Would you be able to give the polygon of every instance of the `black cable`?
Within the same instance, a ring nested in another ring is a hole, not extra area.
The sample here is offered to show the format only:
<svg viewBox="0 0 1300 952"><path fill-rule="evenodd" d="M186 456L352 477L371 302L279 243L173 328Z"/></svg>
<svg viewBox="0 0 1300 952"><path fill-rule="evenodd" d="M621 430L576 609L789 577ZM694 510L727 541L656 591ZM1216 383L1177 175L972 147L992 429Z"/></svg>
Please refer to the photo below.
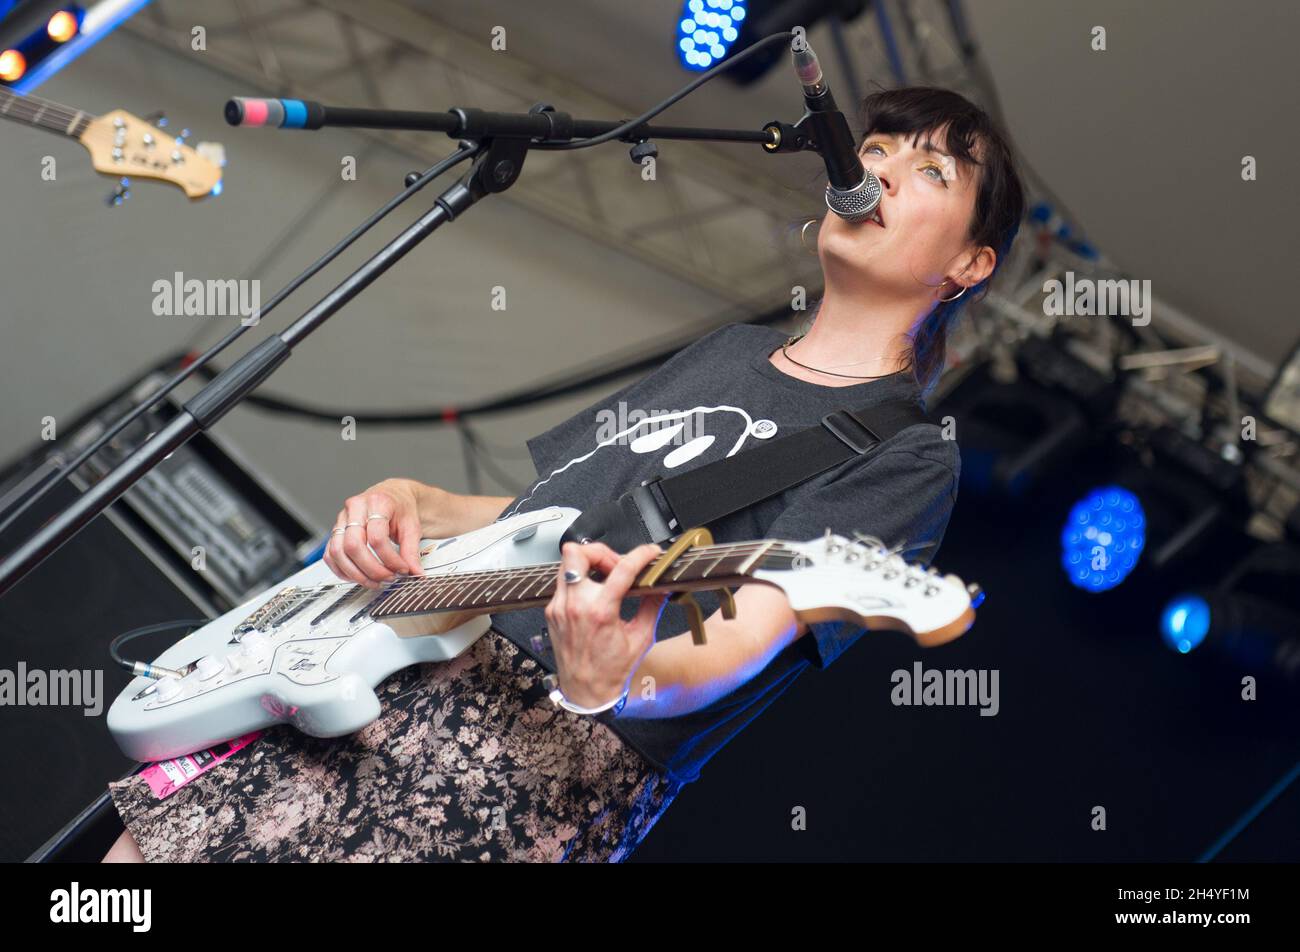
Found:
<svg viewBox="0 0 1300 952"><path fill-rule="evenodd" d="M776 33L757 41L742 51L725 59L671 96L636 118L627 121L613 129L599 135L589 138L556 143L540 142L532 144L532 148L548 151L562 151L590 147L617 139L663 112L692 92L721 73L736 66L765 48L779 41L792 39L796 35L790 31Z"/></svg>
<svg viewBox="0 0 1300 952"><path fill-rule="evenodd" d="M497 481L499 485L516 496L522 492L522 487L516 485L515 481L499 467L497 463L480 443L478 437L463 420L459 422L459 427L468 452L473 454L478 468L482 468Z"/></svg>
<svg viewBox="0 0 1300 952"><path fill-rule="evenodd" d="M481 485L479 479L477 467L477 457L473 450L472 442L466 433L464 427L458 427L458 434L462 443L462 458L466 471L466 484L470 495L481 495Z"/></svg>
<svg viewBox="0 0 1300 952"><path fill-rule="evenodd" d="M314 199L307 204L302 212L258 255L253 260L253 264L242 273L241 279L252 279L257 271L266 273L291 245L293 238L305 231L309 223L327 208L329 199L339 194L336 182L327 179L326 183ZM188 353L196 351L200 343L211 330L210 323L204 321L187 342L183 352ZM358 165L369 159L380 147L377 142L371 142L357 158Z"/></svg>
<svg viewBox="0 0 1300 952"><path fill-rule="evenodd" d="M147 662L129 660L120 655L119 648L128 641L138 637L184 627L195 628L209 624L207 619L194 620L190 619L159 623L138 628L119 635L110 642L109 653L114 662L137 676L154 677L180 673L164 668L158 668Z"/></svg>
<svg viewBox="0 0 1300 952"><path fill-rule="evenodd" d="M106 432L64 469L55 471L31 488L15 503L11 512L0 525L1 534L24 512L99 450L123 429L155 406L171 391L233 342L254 324L242 324L182 369L166 384ZM640 116L595 137L559 143L533 142L529 147L543 150L560 151L591 147L616 139L667 109L713 78L777 42L793 38L793 32L786 31L768 36L732 57L728 58ZM480 145L471 143L426 171L420 177L276 295L269 306L258 310L258 320L332 260L377 222L443 171L477 152ZM266 409L320 416L304 409L293 410L272 398L262 398L256 402ZM329 415L331 421L338 419L336 415ZM390 420L377 422L410 422Z"/></svg>
<svg viewBox="0 0 1300 952"><path fill-rule="evenodd" d="M480 432L474 432L472 437L476 445L493 459L501 457L512 460L531 460L531 453L526 446L514 446L499 444L484 438Z"/></svg>
<svg viewBox="0 0 1300 952"><path fill-rule="evenodd" d="M333 408L309 405L278 396L253 394L245 398L244 403L266 411L335 424L344 416L351 416L357 424L392 426L454 424L463 419L508 412L572 395L656 367L706 334L747 317L747 323L772 324L791 318L789 305L782 305L755 316L748 306L738 306L687 333L678 333L608 355L521 390L484 400L472 405L411 410L379 410L358 413L355 409ZM218 371L205 367L201 373L211 379ZM634 349L639 352L620 361L619 356ZM643 351L648 346L652 348L648 354Z"/></svg>
<svg viewBox="0 0 1300 952"><path fill-rule="evenodd" d="M4 532L25 512L129 425L158 404L163 398L227 347L304 283L330 263L381 220L444 171L477 153L480 145L473 143L460 147L455 153L426 170L409 186L373 214L275 295L267 306L258 310L256 322L242 323L201 355L181 368L166 384L106 431L64 468L50 473L27 490L11 507L11 511L0 524L0 533Z"/></svg>

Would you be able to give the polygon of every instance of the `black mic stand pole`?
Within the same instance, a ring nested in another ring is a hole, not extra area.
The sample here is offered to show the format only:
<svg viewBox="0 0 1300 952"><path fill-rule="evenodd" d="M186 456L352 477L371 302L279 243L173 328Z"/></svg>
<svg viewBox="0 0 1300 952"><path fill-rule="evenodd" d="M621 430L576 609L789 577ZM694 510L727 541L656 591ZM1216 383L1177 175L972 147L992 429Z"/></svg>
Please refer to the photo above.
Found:
<svg viewBox="0 0 1300 952"><path fill-rule="evenodd" d="M184 404L182 411L117 466L0 562L0 595L5 592L85 526L146 473L201 430L209 429L288 358L293 348L443 224L457 218L486 195L503 191L517 181L529 148L564 148L576 134L583 138L606 137L641 143L650 138L759 143L770 153L816 148L805 127L808 113L797 123L771 122L762 131L648 126L600 120L575 120L543 103L533 107L527 115L456 109L441 113L340 109L307 102L312 129L326 125L373 126L441 131L466 140L461 146L479 152L470 171L438 197L435 206L362 265L286 329L255 346ZM234 100L225 107L228 121L236 125L241 119Z"/></svg>
<svg viewBox="0 0 1300 952"><path fill-rule="evenodd" d="M256 345L185 403L180 413L0 563L0 594L4 593L39 563L50 555L160 462L201 430L209 429L236 404L259 385L290 355L292 349L444 223L454 219L490 192L505 190L517 179L527 147L526 140L503 138L494 140L481 152L469 172L439 196L434 206L343 281L287 328ZM505 171L512 162L513 174Z"/></svg>

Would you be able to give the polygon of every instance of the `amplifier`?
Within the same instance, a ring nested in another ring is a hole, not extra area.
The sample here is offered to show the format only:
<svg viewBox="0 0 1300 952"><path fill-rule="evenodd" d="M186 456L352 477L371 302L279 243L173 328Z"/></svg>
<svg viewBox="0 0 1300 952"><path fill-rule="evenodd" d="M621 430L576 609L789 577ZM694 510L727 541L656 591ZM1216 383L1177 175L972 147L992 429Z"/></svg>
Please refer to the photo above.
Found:
<svg viewBox="0 0 1300 952"><path fill-rule="evenodd" d="M134 765L118 751L105 726L106 709L131 678L111 662L107 649L112 638L127 630L163 621L212 618L298 570L313 547L313 532L306 518L263 478L254 474L231 447L209 434L200 434L173 454L0 599L0 777L0 862L23 860ZM66 428L69 436L29 451L0 477L0 504L5 504L41 476L63 466L102 431L160 385L162 377L152 376L105 401ZM176 413L177 405L167 402L129 428L0 537L0 552L10 551ZM158 653L184 632L173 631L139 639L130 650L148 658Z"/></svg>

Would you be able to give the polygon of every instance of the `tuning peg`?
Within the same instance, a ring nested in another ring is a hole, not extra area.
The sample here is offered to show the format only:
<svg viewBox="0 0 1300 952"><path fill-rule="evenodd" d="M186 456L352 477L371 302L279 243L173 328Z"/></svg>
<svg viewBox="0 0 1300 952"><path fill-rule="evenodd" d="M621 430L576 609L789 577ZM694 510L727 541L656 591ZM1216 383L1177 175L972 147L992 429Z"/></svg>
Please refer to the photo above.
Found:
<svg viewBox="0 0 1300 952"><path fill-rule="evenodd" d="M966 588L971 600L971 604L973 608L979 608L985 599L985 593L977 583L969 583Z"/></svg>
<svg viewBox="0 0 1300 952"><path fill-rule="evenodd" d="M130 185L129 178L123 177L105 201L111 207L122 205L130 196Z"/></svg>

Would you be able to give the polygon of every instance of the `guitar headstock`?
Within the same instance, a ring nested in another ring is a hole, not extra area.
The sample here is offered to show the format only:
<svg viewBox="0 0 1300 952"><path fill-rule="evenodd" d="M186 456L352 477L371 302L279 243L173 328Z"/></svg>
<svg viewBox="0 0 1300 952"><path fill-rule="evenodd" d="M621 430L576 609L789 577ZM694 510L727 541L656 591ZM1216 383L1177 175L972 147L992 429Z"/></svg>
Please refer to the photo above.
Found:
<svg viewBox="0 0 1300 952"><path fill-rule="evenodd" d="M114 110L89 122L79 140L90 152L93 166L98 172L117 177L128 176L169 182L181 188L191 200L209 196L221 181L224 151L218 143L200 143L196 148L179 141L176 137L123 110Z"/></svg>
<svg viewBox="0 0 1300 952"><path fill-rule="evenodd" d="M783 590L797 616L806 623L845 619L871 630L902 630L926 647L941 645L964 634L974 622L975 610L984 598L978 585L968 585L958 577L914 564L872 542L852 541L830 534L805 543L783 542L778 544L791 555L788 559L764 558L762 567L751 572L754 579L772 583Z"/></svg>

